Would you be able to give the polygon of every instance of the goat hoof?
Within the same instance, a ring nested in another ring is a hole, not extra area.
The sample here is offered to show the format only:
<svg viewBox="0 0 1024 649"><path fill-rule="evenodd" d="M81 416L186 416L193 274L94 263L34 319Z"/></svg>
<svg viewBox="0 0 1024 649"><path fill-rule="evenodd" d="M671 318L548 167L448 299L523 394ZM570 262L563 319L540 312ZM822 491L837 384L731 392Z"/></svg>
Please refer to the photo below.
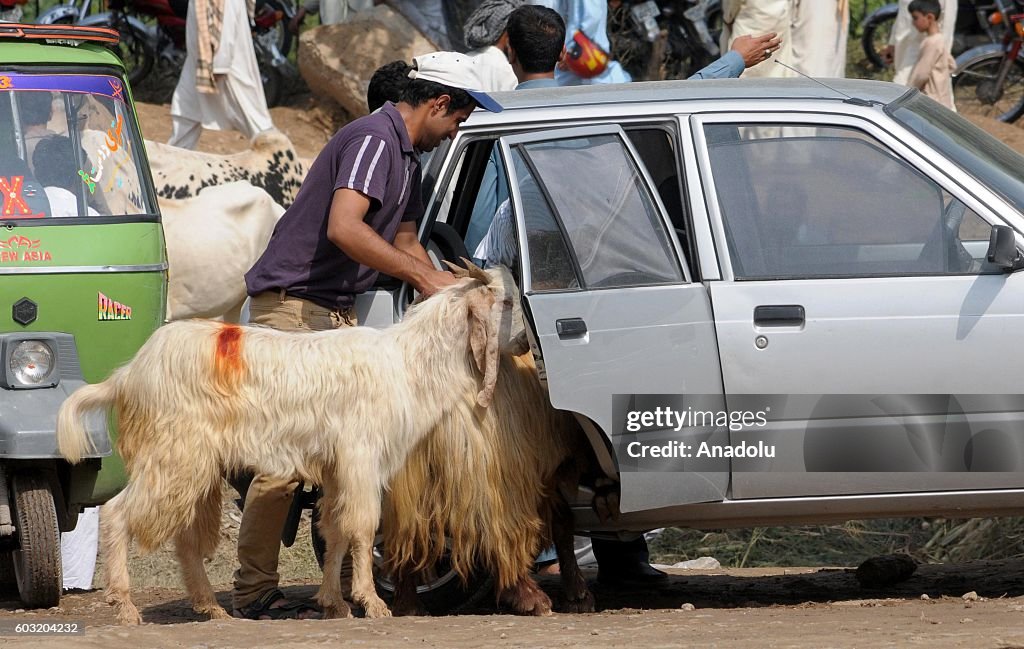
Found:
<svg viewBox="0 0 1024 649"><path fill-rule="evenodd" d="M391 612L382 600L379 600L375 602L366 602L364 608L366 618L376 618L391 617Z"/></svg>
<svg viewBox="0 0 1024 649"><path fill-rule="evenodd" d="M202 609L197 609L196 612L202 614L207 614L210 620L218 620L235 619L222 607L216 606L214 607L206 607Z"/></svg>
<svg viewBox="0 0 1024 649"><path fill-rule="evenodd" d="M140 625L142 622L142 618L136 607L133 605L130 604L126 605L122 605L117 614L117 619L119 625L130 626Z"/></svg>
<svg viewBox="0 0 1024 649"><path fill-rule="evenodd" d="M518 597L508 598L506 601L514 613L518 615L531 616L547 616L552 615L551 600L541 591L537 590L533 592L524 593L517 593Z"/></svg>
<svg viewBox="0 0 1024 649"><path fill-rule="evenodd" d="M566 599L560 603L559 610L564 613L591 613L595 612L595 601L593 596L588 590L582 595L573 599Z"/></svg>
<svg viewBox="0 0 1024 649"><path fill-rule="evenodd" d="M346 603L336 606L332 605L323 607L323 619L339 619L352 618L353 616L350 607Z"/></svg>

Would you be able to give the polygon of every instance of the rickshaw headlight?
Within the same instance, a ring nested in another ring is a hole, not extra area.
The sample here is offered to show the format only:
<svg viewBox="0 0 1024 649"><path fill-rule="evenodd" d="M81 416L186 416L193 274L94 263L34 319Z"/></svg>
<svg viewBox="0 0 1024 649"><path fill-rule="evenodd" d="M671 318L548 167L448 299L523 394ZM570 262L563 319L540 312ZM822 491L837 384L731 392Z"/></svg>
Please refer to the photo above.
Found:
<svg viewBox="0 0 1024 649"><path fill-rule="evenodd" d="M37 340L23 340L15 345L9 357L9 368L13 378L23 385L32 386L47 382L53 372L55 356L52 348L45 342Z"/></svg>

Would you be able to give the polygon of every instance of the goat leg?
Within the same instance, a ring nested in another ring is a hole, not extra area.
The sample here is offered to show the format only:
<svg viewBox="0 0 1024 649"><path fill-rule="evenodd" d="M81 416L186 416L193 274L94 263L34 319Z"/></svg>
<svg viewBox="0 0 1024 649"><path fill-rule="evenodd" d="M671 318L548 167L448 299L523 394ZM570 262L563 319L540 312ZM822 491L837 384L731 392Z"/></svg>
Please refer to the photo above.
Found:
<svg viewBox="0 0 1024 649"><path fill-rule="evenodd" d="M176 535L175 544L178 559L187 590L193 603L193 609L198 613L207 615L212 619L230 619L231 617L217 600L203 563L204 558L213 555L219 540L221 509L221 492L219 484L197 505L195 518L191 524Z"/></svg>
<svg viewBox="0 0 1024 649"><path fill-rule="evenodd" d="M416 589L417 575L404 566L396 570L393 576L395 589L392 611L395 616L426 616L427 612L420 602Z"/></svg>
<svg viewBox="0 0 1024 649"><path fill-rule="evenodd" d="M137 625L142 623L141 615L132 602L130 596L130 580L127 565L128 546L130 541L124 502L131 492L132 484L102 507L101 524L107 576L105 593L107 603L115 607L118 624L124 625Z"/></svg>
<svg viewBox="0 0 1024 649"><path fill-rule="evenodd" d="M575 552L574 537L574 525L571 511L563 499L555 503L551 523L552 534L559 562L563 598L558 609L563 612L578 613L586 613L595 611L595 601L580 570Z"/></svg>
<svg viewBox="0 0 1024 649"><path fill-rule="evenodd" d="M372 550L374 533L375 529L371 527L368 533L365 529L353 541L352 554L353 568L352 595L353 601L363 607L367 618L391 617L391 612L383 600L377 595L373 575Z"/></svg>
<svg viewBox="0 0 1024 649"><path fill-rule="evenodd" d="M323 568L324 577L320 588L315 598L323 609L325 619L352 617L350 607L342 596L340 575L342 560L349 547L347 536L343 534L338 521L340 509L337 505L337 490L331 488L325 483L322 487L324 492L317 505L320 509L319 523L319 531L325 542L326 549Z"/></svg>

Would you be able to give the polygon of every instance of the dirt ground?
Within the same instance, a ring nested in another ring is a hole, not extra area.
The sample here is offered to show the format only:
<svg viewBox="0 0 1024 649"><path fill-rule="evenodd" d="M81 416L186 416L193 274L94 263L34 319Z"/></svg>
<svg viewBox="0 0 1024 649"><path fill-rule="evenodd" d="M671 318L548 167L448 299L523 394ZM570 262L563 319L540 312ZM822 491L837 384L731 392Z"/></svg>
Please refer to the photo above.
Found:
<svg viewBox="0 0 1024 649"><path fill-rule="evenodd" d="M457 617L314 621L201 621L185 600L172 552L167 548L146 557L132 556L131 565L135 601L147 623L135 629L113 626L114 617L100 590L67 593L58 609L23 611L15 591L0 592L0 646L129 648L354 646L379 648L402 647L674 647L686 645L722 647L952 647L1024 649L1024 561L977 562L963 565L925 565L907 581L886 590L864 590L846 568L794 568L693 571L672 570L670 586L658 592L628 592L599 587L587 571L600 611L590 615L556 614L547 618L516 618L492 607ZM276 125L290 137L301 157L313 159L340 125L339 116L318 106L314 99L301 97L271 111ZM294 598L311 598L320 577L308 543L308 517L298 532L296 545L283 551L281 570L287 596ZM228 607L239 511L226 498L220 549L207 567L222 604ZM138 104L142 132L149 139L165 142L170 134L169 105ZM67 636L16 634L13 628L19 622L75 622L85 627L85 635ZM240 134L205 132L198 149L222 154L242 150L248 144ZM1024 129L977 117L970 119L1019 152L1024 153ZM554 598L558 590L557 578L545 577L540 582ZM98 566L95 584L103 583L102 565Z"/></svg>
<svg viewBox="0 0 1024 649"><path fill-rule="evenodd" d="M702 571L673 570L670 585L660 592L618 592L597 586L588 572L600 612L588 615L555 614L546 618L520 618L489 609L457 617L282 621L200 621L183 600L181 587L137 589L134 598L147 623L134 629L112 626L113 616L100 591L65 595L61 608L38 612L24 612L10 593L0 601L0 644L44 649L63 647L129 648L230 647L295 647L342 646L384 648L428 647L449 648L486 647L722 647L968 647L972 649L1024 649L1024 562L979 562L957 566L922 566L910 580L888 590L862 590L851 573L842 569L761 569ZM86 629L82 636L31 636L13 634L14 622L77 622ZM313 596L313 585L287 585L285 593L296 598ZM553 596L557 589L557 578L545 577L541 582ZM230 602L227 586L217 588L222 605Z"/></svg>

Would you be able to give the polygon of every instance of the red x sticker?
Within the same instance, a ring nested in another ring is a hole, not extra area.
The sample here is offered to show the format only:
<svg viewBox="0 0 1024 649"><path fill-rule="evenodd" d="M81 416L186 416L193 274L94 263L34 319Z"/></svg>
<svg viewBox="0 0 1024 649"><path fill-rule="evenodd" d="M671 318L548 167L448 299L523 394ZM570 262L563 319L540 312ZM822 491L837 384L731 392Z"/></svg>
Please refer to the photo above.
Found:
<svg viewBox="0 0 1024 649"><path fill-rule="evenodd" d="M119 100L124 101L123 94L123 87L120 81L112 79L107 79L112 89L113 98Z"/></svg>
<svg viewBox="0 0 1024 649"><path fill-rule="evenodd" d="M22 196L23 176L0 177L0 194L3 200L3 206L0 212L0 218L39 218L45 215L41 213L33 214Z"/></svg>

